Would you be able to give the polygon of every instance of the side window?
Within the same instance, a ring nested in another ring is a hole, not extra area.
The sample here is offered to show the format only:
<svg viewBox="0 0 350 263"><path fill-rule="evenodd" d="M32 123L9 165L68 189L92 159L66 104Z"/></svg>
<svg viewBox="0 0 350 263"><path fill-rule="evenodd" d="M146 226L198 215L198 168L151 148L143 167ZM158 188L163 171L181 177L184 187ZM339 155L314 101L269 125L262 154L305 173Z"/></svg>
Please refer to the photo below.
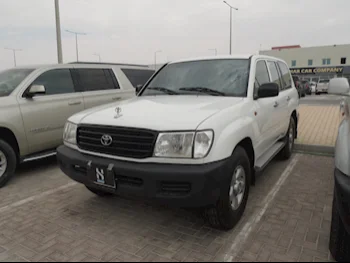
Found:
<svg viewBox="0 0 350 263"><path fill-rule="evenodd" d="M286 64L282 62L278 62L278 65L280 69L281 73L281 79L283 87L283 89L290 89L292 86L292 81L291 77L290 72Z"/></svg>
<svg viewBox="0 0 350 263"><path fill-rule="evenodd" d="M269 83L270 81L270 79L266 63L265 61L258 61L256 65L256 70L254 88L254 97L257 97L259 88L262 84Z"/></svg>
<svg viewBox="0 0 350 263"><path fill-rule="evenodd" d="M271 82L273 82L277 84L278 84L280 90L282 90L282 86L280 81L280 77L278 71L276 63L272 61L270 61L268 62L268 66L271 76Z"/></svg>
<svg viewBox="0 0 350 263"><path fill-rule="evenodd" d="M150 70L145 70L131 69L127 69L123 68L125 69L121 69L122 71L130 81L134 88L136 88L137 85L144 85L151 77L154 73L156 71Z"/></svg>
<svg viewBox="0 0 350 263"><path fill-rule="evenodd" d="M115 78L114 73L109 69L92 69L88 68L86 69L78 69L76 70L77 74L77 76L81 92L82 91L90 91L107 90L118 89L120 88L118 83L116 79Z"/></svg>
<svg viewBox="0 0 350 263"><path fill-rule="evenodd" d="M54 69L56 70L51 70L44 73L37 78L32 84L33 85L44 85L46 90L46 94L43 96L48 95L53 95L70 93L74 93L76 91L75 90L70 70L68 69Z"/></svg>

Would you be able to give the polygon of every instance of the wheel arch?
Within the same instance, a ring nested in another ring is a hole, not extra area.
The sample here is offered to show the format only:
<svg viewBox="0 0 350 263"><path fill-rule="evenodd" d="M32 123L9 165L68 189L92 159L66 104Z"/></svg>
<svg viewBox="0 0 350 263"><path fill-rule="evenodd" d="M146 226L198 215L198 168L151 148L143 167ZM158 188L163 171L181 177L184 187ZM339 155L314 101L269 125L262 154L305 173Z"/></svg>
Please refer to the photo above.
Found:
<svg viewBox="0 0 350 263"><path fill-rule="evenodd" d="M16 161L19 161L20 157L20 150L19 146L18 141L14 133L9 129L4 127L0 127L0 139L1 139L8 143L14 150L16 154L18 160Z"/></svg>

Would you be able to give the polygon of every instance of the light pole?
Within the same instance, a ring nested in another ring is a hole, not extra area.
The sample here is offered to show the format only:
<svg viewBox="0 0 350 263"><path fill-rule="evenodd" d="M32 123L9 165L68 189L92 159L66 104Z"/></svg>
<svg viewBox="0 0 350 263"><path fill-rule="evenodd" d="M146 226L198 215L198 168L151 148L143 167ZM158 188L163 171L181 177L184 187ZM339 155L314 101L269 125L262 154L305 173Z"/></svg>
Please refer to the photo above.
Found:
<svg viewBox="0 0 350 263"><path fill-rule="evenodd" d="M19 51L23 51L20 49L6 48L4 49L13 51L14 63L15 68L17 66L16 57L16 52Z"/></svg>
<svg viewBox="0 0 350 263"><path fill-rule="evenodd" d="M230 46L229 51L230 49L230 56L232 53L232 10L234 10L238 11L239 9L232 6L228 3L225 1L223 1L224 3L230 7Z"/></svg>
<svg viewBox="0 0 350 263"><path fill-rule="evenodd" d="M157 53L161 53L162 51L163 50L159 50L155 52L154 56L154 60L155 64L154 63L155 69L156 71L157 59Z"/></svg>
<svg viewBox="0 0 350 263"><path fill-rule="evenodd" d="M209 51L214 51L215 52L215 56L217 56L217 49L216 48L214 49L209 49Z"/></svg>
<svg viewBox="0 0 350 263"><path fill-rule="evenodd" d="M57 45L57 49L58 63L61 64L63 63L62 44L61 39L60 17L59 4L59 0L55 0L55 7L56 25L56 31Z"/></svg>
<svg viewBox="0 0 350 263"><path fill-rule="evenodd" d="M86 35L86 33L76 32L68 30L65 31L69 33L75 34L76 42L76 50L77 62L79 62L79 58L78 43L78 35Z"/></svg>
<svg viewBox="0 0 350 263"><path fill-rule="evenodd" d="M96 53L92 54L95 56L98 56L99 60L99 62L101 62L101 58L100 54Z"/></svg>

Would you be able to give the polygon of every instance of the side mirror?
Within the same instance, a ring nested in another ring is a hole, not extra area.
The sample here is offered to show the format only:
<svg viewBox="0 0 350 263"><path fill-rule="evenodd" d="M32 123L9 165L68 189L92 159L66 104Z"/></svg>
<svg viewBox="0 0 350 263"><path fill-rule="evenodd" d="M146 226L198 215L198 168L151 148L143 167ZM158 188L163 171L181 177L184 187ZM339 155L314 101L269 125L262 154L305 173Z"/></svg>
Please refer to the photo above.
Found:
<svg viewBox="0 0 350 263"><path fill-rule="evenodd" d="M328 85L328 92L329 94L340 95L348 95L349 97L350 87L349 82L347 78L334 78L332 79L331 79Z"/></svg>
<svg viewBox="0 0 350 263"><path fill-rule="evenodd" d="M46 94L46 90L44 85L32 85L29 89L26 94L26 97L31 98L33 98L35 95Z"/></svg>
<svg viewBox="0 0 350 263"><path fill-rule="evenodd" d="M264 98L275 97L279 95L279 87L277 83L265 83L260 86L258 90L258 98Z"/></svg>
<svg viewBox="0 0 350 263"><path fill-rule="evenodd" d="M136 87L136 94L138 94L141 90L143 86L142 84L138 84Z"/></svg>

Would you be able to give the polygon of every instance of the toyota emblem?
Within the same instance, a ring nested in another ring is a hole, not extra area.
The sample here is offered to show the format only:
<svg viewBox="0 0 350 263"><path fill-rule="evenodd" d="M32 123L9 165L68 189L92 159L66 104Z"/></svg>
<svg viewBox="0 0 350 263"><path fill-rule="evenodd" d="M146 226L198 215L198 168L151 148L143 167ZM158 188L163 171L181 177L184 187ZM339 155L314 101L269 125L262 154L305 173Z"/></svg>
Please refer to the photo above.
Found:
<svg viewBox="0 0 350 263"><path fill-rule="evenodd" d="M112 144L113 140L113 138L109 135L106 134L102 136L101 139L101 144L104 146L110 146Z"/></svg>

